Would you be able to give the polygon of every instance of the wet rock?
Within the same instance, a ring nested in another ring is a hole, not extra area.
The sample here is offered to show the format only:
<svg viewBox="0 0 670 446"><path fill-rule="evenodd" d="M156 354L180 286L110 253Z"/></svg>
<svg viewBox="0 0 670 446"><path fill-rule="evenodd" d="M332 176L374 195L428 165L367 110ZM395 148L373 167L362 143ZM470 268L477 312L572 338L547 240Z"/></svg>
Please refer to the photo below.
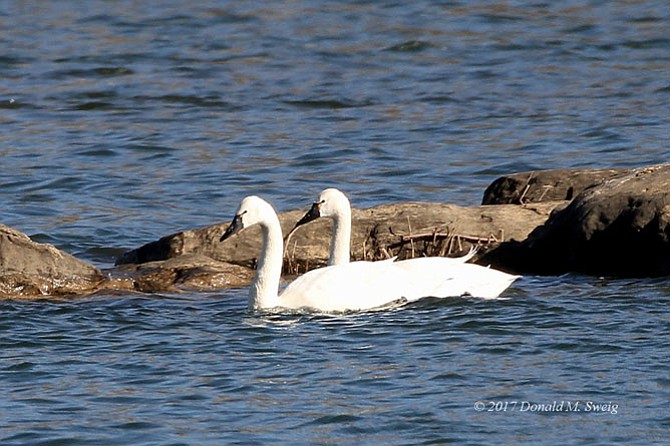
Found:
<svg viewBox="0 0 670 446"><path fill-rule="evenodd" d="M34 242L27 235L6 226L0 224L0 297L32 297L87 294L97 291L100 287L104 280L102 273L93 266L57 249L53 245Z"/></svg>
<svg viewBox="0 0 670 446"><path fill-rule="evenodd" d="M505 243L482 260L518 272L544 274L558 274L574 272L608 276L643 277L666 275L670 274L670 164L662 164L628 171L582 192L567 207L552 214L545 224L533 231L525 241Z"/></svg>
<svg viewBox="0 0 670 446"><path fill-rule="evenodd" d="M202 291L209 291L226 288L246 286L252 279L254 271L249 268L224 262L220 262L205 256L195 254L193 255L182 255L162 261L156 261L140 264L128 264L109 271L109 279L106 285L107 289L147 292Z"/></svg>
<svg viewBox="0 0 670 446"><path fill-rule="evenodd" d="M432 203L403 203L382 205L367 209L352 209L352 227L351 250L353 260L386 258L392 256L404 258L432 255L463 255L473 246L480 247L480 255L510 239L523 240L534 229L545 221L551 211L565 202L551 202L522 206L509 205L466 207ZM221 262L226 262L252 267L260 252L260 229L252 228L222 243L218 240L229 224L224 223L178 233L165 237L124 254L118 261L119 265L168 259L189 254L203 255ZM324 264L328 257L332 223L324 218L299 228L287 242L285 260L285 274L297 274ZM279 214L284 234L288 233L305 211L292 211Z"/></svg>
<svg viewBox="0 0 670 446"><path fill-rule="evenodd" d="M0 298L31 298L68 295L84 295L96 292L146 292L209 291L218 289L243 286L249 283L253 276L253 270L239 265L218 261L203 255L194 254L177 256L161 261L154 261L136 265L127 265L102 271L87 263L59 250L52 245L33 242L27 235L0 224Z"/></svg>
<svg viewBox="0 0 670 446"><path fill-rule="evenodd" d="M586 189L598 185L611 178L627 173L628 169L556 169L554 170L543 170L510 174L499 178L489 185L485 191L482 201L483 205L504 204L521 204L560 200L571 200Z"/></svg>

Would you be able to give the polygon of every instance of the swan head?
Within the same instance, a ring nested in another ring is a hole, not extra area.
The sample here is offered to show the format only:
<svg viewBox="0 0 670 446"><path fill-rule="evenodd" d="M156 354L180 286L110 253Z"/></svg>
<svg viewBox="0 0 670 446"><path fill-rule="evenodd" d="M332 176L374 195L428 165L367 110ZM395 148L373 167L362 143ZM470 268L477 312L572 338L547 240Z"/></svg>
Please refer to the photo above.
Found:
<svg viewBox="0 0 670 446"><path fill-rule="evenodd" d="M313 204L309 211L296 223L295 227L297 227L310 222L321 217L337 218L350 212L350 204L346 195L337 189L333 188L328 188L321 192L317 200Z"/></svg>
<svg viewBox="0 0 670 446"><path fill-rule="evenodd" d="M262 223L266 220L266 215L275 215L274 209L268 202L257 196L248 196L242 200L230 225L225 232L220 238L220 241L224 241L235 234L251 226Z"/></svg>

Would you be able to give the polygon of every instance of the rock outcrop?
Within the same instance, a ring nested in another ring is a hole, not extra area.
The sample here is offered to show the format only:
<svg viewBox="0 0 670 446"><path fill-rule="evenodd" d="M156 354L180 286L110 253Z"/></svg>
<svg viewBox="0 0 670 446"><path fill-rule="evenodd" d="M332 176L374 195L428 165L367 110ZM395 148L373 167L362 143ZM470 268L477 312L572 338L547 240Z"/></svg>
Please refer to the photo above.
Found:
<svg viewBox="0 0 670 446"><path fill-rule="evenodd" d="M525 241L504 243L494 252L490 252L482 260L514 271L538 274L558 274L573 272L610 276L644 277L670 274L670 164L662 164L623 172L583 191L566 207L553 213L547 221L532 232Z"/></svg>
<svg viewBox="0 0 670 446"><path fill-rule="evenodd" d="M465 254L472 246L478 247L477 263L520 274L559 274L571 272L611 276L651 276L670 275L670 163L629 170L569 170L525 172L499 178L488 188L483 199L486 205L470 207L431 203L399 203L352 210L351 254L354 260L374 260L397 256L402 259L421 256ZM0 225L0 297L33 297L88 294L95 292L131 291L150 292L189 290L204 291L248 285L253 276L253 267L260 252L260 229L252 228L223 243L218 240L229 224L221 224L175 233L128 252L119 259L115 268L103 271L48 244L37 243L16 230ZM328 257L331 229L329 220L321 219L299 228L288 241L285 256L285 274L297 274L324 264ZM279 214L284 234L288 233L304 212L292 211Z"/></svg>
<svg viewBox="0 0 670 446"><path fill-rule="evenodd" d="M34 242L26 235L4 225L0 225L0 297L33 297L92 293L99 289L104 281L102 273L93 266L57 249L53 245Z"/></svg>
<svg viewBox="0 0 670 446"><path fill-rule="evenodd" d="M405 203L382 205L367 209L352 209L351 253L354 260L381 259L396 256L406 258L429 255L460 255L465 253L473 246L478 246L481 255L504 241L525 239L530 232L545 221L551 211L566 202L549 202L523 206L506 205L468 207L431 203ZM260 229L252 228L223 243L218 240L229 224L225 223L181 232L160 239L128 252L119 259L118 265L149 262L170 259L179 256L197 254L219 261L252 266L260 252ZM286 251L285 272L291 274L300 273L327 262L331 233L331 223L324 218L299 228L288 241ZM304 213L300 211L292 211L279 214L284 234L288 233Z"/></svg>
<svg viewBox="0 0 670 446"><path fill-rule="evenodd" d="M474 262L511 272L526 274L558 274L573 272L612 276L654 276L670 274L670 200L670 163L637 169L559 170L518 173L496 180L486 191L484 201L488 203L518 202L522 204L494 204L470 207L430 203L403 203L382 205L367 209L353 209L351 251L353 260L380 259L396 256L403 258L436 255L462 255L473 246L480 248ZM225 223L173 234L129 252L119 259L120 264L163 260L187 254L199 254L224 262L252 267L260 251L260 231L250 230L221 245L217 240L227 227ZM285 258L285 273L296 274L324 264L327 258L331 233L330 222L321 220L300 228L289 241ZM285 235L302 215L298 210L279 214ZM573 201L557 199L569 198L574 194Z"/></svg>
<svg viewBox="0 0 670 446"><path fill-rule="evenodd" d="M86 295L97 292L130 291L149 292L204 291L243 286L249 283L253 276L253 269L220 261L201 255L181 255L161 261L127 265L103 271L58 249L52 245L34 242L27 235L6 226L0 224L0 298L36 298L54 296Z"/></svg>

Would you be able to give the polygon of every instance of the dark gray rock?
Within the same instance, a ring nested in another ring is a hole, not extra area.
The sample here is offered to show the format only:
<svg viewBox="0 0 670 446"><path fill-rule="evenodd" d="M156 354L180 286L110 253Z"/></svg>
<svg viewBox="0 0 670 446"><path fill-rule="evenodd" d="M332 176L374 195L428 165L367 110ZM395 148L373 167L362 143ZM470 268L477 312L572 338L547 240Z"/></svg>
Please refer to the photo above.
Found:
<svg viewBox="0 0 670 446"><path fill-rule="evenodd" d="M627 174L616 176L582 192L567 207L552 214L545 224L534 230L524 242L512 242L503 244L494 252L489 253L483 260L512 271L542 274L560 274L568 272L577 272L607 276L644 277L666 275L670 274L670 163L630 170Z"/></svg>
<svg viewBox="0 0 670 446"><path fill-rule="evenodd" d="M99 290L104 280L102 273L93 266L57 249L53 245L34 242L27 235L6 226L0 224L0 297L9 297L13 298L87 294Z"/></svg>
<svg viewBox="0 0 670 446"><path fill-rule="evenodd" d="M544 170L516 173L500 177L488 186L484 193L482 204L486 205L501 204L521 204L560 200L571 200L586 189L600 184L607 180L626 173L630 170L624 169L595 169L591 170L573 169L556 169L554 170Z"/></svg>

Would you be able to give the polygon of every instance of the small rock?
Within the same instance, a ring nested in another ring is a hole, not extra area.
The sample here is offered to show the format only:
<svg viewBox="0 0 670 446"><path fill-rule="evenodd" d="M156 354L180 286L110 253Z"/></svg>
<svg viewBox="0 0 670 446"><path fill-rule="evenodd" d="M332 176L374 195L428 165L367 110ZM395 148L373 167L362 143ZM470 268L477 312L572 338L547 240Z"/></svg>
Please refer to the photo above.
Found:
<svg viewBox="0 0 670 446"><path fill-rule="evenodd" d="M162 261L154 261L137 265L125 265L110 271L110 287L145 292L188 291L209 291L219 289L246 286L252 279L254 270L241 266L217 261L205 256L196 254L192 255L182 255Z"/></svg>

